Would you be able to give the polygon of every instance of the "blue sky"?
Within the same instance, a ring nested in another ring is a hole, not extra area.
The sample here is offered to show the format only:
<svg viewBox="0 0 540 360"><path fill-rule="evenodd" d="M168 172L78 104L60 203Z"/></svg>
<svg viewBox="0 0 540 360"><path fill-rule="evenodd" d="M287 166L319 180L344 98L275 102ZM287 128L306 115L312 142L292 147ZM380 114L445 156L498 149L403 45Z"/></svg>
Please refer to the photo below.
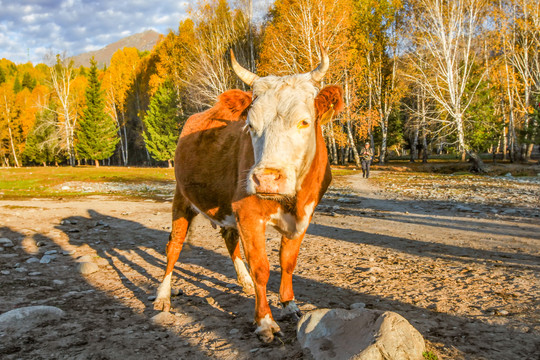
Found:
<svg viewBox="0 0 540 360"><path fill-rule="evenodd" d="M0 0L0 58L6 58L17 63L23 63L30 61L36 64L44 61L44 57L48 52L59 53L66 52L68 56L99 49L124 37L150 29L166 34L170 28L176 30L180 21L185 18L189 4L184 0L58 0Z"/></svg>

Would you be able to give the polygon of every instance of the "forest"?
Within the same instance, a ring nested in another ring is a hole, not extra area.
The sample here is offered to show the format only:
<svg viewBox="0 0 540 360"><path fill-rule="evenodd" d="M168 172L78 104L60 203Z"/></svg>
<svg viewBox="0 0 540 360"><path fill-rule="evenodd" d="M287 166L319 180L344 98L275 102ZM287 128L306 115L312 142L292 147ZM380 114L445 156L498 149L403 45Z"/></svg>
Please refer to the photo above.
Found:
<svg viewBox="0 0 540 360"><path fill-rule="evenodd" d="M319 63L319 42L329 50L331 65L324 84L339 84L344 90L346 110L323 128L332 164L360 164L358 152L365 142L370 142L376 150L376 160L383 164L392 159L426 161L435 156L461 160L485 158L527 163L535 153L535 145L540 143L540 3L533 0L275 0L261 21L253 21L250 1L204 0L189 10L188 16L160 40L151 52L141 52L134 48L124 48L115 52L108 67L75 67L69 57L59 54L39 64L16 64L8 59L0 59L0 159L3 167L66 165L172 166L176 141L187 117L213 106L219 94L233 88L248 90L235 75L230 65L230 49L242 65L261 76L309 72Z"/></svg>

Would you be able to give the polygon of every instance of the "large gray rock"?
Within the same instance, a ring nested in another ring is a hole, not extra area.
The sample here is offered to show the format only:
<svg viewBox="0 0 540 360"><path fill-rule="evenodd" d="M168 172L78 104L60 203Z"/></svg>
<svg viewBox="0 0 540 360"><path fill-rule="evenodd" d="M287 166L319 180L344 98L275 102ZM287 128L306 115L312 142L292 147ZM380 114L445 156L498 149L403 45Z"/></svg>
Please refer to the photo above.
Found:
<svg viewBox="0 0 540 360"><path fill-rule="evenodd" d="M6 238L0 238L0 245L5 248L11 247L15 247L14 246L13 242L10 239Z"/></svg>
<svg viewBox="0 0 540 360"><path fill-rule="evenodd" d="M0 331L13 330L27 330L51 321L59 319L65 316L65 312L57 307L49 306L45 306L33 306L18 308L4 313L0 315Z"/></svg>
<svg viewBox="0 0 540 360"><path fill-rule="evenodd" d="M314 310L304 315L299 322L297 328L297 337L302 348L309 351L316 360L324 359L387 360L419 360L423 359L422 353L426 350L423 336L405 319L397 313L359 308L351 310L339 309L322 309Z"/></svg>

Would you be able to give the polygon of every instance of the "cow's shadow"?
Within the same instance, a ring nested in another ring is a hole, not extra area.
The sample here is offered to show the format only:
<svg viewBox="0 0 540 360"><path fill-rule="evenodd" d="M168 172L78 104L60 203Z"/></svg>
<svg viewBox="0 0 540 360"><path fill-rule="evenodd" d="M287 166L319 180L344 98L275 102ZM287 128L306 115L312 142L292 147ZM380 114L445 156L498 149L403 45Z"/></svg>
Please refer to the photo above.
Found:
<svg viewBox="0 0 540 360"><path fill-rule="evenodd" d="M206 331L213 331L219 337L227 340L230 346L252 357L269 358L271 353L250 354L249 349L261 346L253 334L254 327L251 323L254 299L243 294L235 282L235 272L222 240L216 232L215 243L209 247L207 241L203 247L193 240L188 250L182 252L174 273L178 285L197 290L172 299L172 305L175 310L202 324ZM347 307L354 302L364 302L367 307L398 312L414 324L427 339L437 343L451 344L466 354L473 349L482 349L488 358L496 358L499 351L510 344L521 343L521 347L516 351L526 357L535 351L531 346L531 334L524 334L497 324L489 324L480 319L449 314L405 303L398 300L365 293L360 289L343 288L328 282L317 281L297 274L294 279L296 297L304 304L308 303L318 308L329 307ZM120 278L123 286L131 291L145 305L144 314L147 318L156 314L148 297L158 284L165 266L164 251L169 232L147 228L140 223L118 218L112 218L89 209L89 218L68 218L89 229L100 221L111 223L110 231L117 235L97 242L78 236L69 239L75 246L85 243L94 248L98 255L106 260ZM435 257L451 256L456 258L460 253L459 247L445 244L430 245L426 243L363 232L350 233L338 228L334 229L326 225L312 224L309 229L310 235L341 241L387 247L417 255ZM284 352L272 354L278 358L295 358L302 352L295 340L295 325L281 324L286 334L282 348ZM535 261L535 256L518 257L514 254L494 251L477 250L477 258L498 258L517 263ZM483 342L485 337L475 335L505 331L509 335L507 340L487 348ZM278 292L280 272L273 270L268 285L271 291ZM139 238L142 232L145 238L141 241L117 241L113 239ZM136 272L141 280L135 282L126 274ZM391 246L402 241L409 241L408 246ZM464 336L458 334L465 328L474 330L474 335L468 329ZM234 329L240 329L239 335L233 336L230 332ZM271 309L276 316L278 310L275 306ZM209 350L202 347L201 354ZM65 232L69 235L81 234Z"/></svg>

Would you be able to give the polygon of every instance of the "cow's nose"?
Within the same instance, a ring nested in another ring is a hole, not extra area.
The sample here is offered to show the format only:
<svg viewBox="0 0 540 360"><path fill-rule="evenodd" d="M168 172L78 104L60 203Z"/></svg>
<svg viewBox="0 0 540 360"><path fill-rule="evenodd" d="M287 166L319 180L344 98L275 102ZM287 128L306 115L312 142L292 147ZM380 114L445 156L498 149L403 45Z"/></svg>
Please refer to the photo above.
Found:
<svg viewBox="0 0 540 360"><path fill-rule="evenodd" d="M280 170L276 169L269 168L265 168L254 172L252 176L255 185L255 189L257 193L264 193L277 194L283 191L286 181L285 175Z"/></svg>

